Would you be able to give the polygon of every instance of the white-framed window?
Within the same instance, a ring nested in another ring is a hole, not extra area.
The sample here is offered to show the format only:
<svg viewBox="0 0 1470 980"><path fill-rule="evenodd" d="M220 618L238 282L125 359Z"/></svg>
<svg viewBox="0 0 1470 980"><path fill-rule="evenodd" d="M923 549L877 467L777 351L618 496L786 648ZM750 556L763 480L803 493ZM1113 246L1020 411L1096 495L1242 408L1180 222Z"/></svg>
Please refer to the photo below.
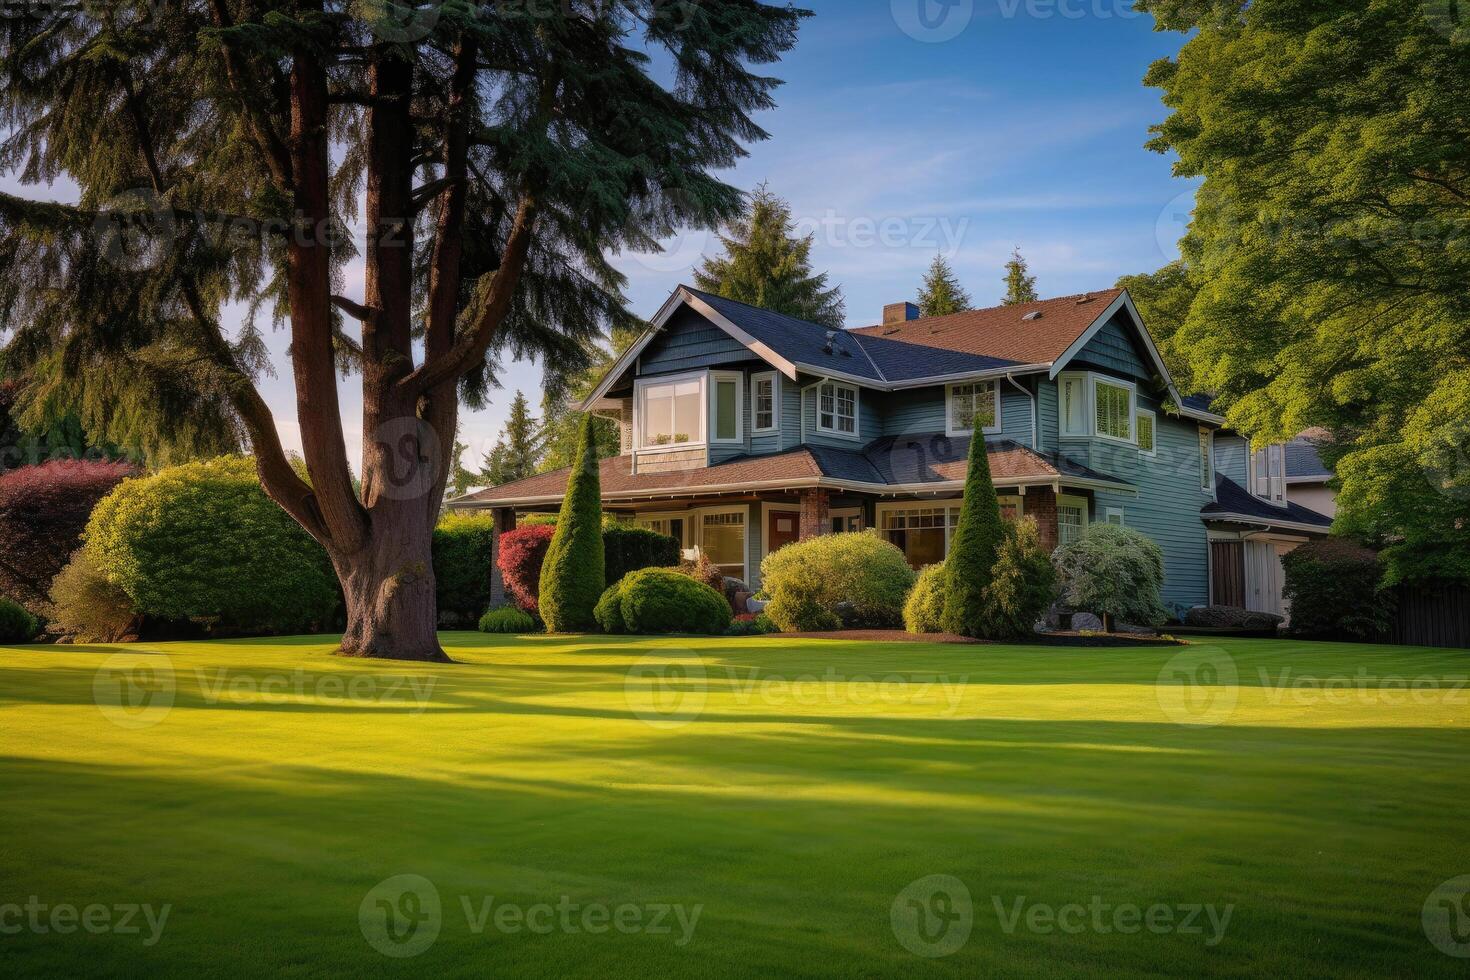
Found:
<svg viewBox="0 0 1470 980"><path fill-rule="evenodd" d="M835 382L824 382L818 386L817 431L857 438L859 434L858 423L858 391L855 387Z"/></svg>
<svg viewBox="0 0 1470 980"><path fill-rule="evenodd" d="M1272 444L1252 452L1250 462L1250 483L1253 494L1259 498L1280 506L1285 506L1286 500L1285 446L1281 444Z"/></svg>
<svg viewBox="0 0 1470 980"><path fill-rule="evenodd" d="M1135 422L1136 428L1136 439L1140 452L1149 456L1157 456L1157 422L1156 415L1152 410L1139 409L1136 414Z"/></svg>
<svg viewBox="0 0 1470 980"><path fill-rule="evenodd" d="M1058 379L1059 419L1060 431L1062 436L1087 436L1091 434L1089 423L1089 404L1087 375L1079 373L1063 373Z"/></svg>
<svg viewBox="0 0 1470 980"><path fill-rule="evenodd" d="M686 531L688 524L688 517L684 514L669 514L667 515L638 515L634 522L636 526L649 529L661 534L671 537L678 541L681 550L685 548L687 540Z"/></svg>
<svg viewBox="0 0 1470 980"><path fill-rule="evenodd" d="M1092 377L1092 397L1094 408L1095 434L1098 438L1130 443L1134 441L1135 389L1131 384L1096 376Z"/></svg>
<svg viewBox="0 0 1470 980"><path fill-rule="evenodd" d="M944 561L947 556L952 533L959 521L963 500L878 504L877 521L879 534L903 551L911 566L916 569ZM1019 520L1023 512L1023 498L1017 495L999 495L998 501L1002 518L1009 520Z"/></svg>
<svg viewBox="0 0 1470 980"><path fill-rule="evenodd" d="M1057 495L1057 513L1058 545L1063 546L1073 543L1079 539L1085 531L1089 522L1089 506L1086 498L1064 495Z"/></svg>
<svg viewBox="0 0 1470 980"><path fill-rule="evenodd" d="M700 517L699 532L699 549L727 576L746 581L746 509L738 508L703 512Z"/></svg>
<svg viewBox="0 0 1470 980"><path fill-rule="evenodd" d="M1126 526L1125 509L1118 507L1108 507L1105 513L1105 522L1114 525L1122 527Z"/></svg>
<svg viewBox="0 0 1470 980"><path fill-rule="evenodd" d="M1199 428L1199 447L1201 486L1202 492L1214 494L1215 484L1213 453L1213 433L1211 429Z"/></svg>
<svg viewBox="0 0 1470 980"><path fill-rule="evenodd" d="M948 412L948 436L972 435L975 418L979 416L983 433L999 433L1001 429L999 383L994 381L947 385L946 389Z"/></svg>
<svg viewBox="0 0 1470 980"><path fill-rule="evenodd" d="M743 375L737 372L711 372L710 397L710 429L711 441L715 443L737 443L743 441Z"/></svg>
<svg viewBox="0 0 1470 980"><path fill-rule="evenodd" d="M752 433L767 433L779 430L780 406L780 384L779 375L775 372L764 372L751 375Z"/></svg>
<svg viewBox="0 0 1470 980"><path fill-rule="evenodd" d="M636 446L640 449L677 449L704 446L706 411L704 375L698 374L656 379L640 380L635 384Z"/></svg>

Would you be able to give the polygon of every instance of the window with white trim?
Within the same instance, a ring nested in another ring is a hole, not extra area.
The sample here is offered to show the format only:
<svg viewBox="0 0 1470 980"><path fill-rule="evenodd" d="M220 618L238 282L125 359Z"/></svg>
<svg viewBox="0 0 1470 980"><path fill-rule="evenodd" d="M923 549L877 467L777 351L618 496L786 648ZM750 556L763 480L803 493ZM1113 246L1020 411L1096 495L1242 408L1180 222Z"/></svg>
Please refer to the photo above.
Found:
<svg viewBox="0 0 1470 980"><path fill-rule="evenodd" d="M1146 455L1153 456L1157 455L1156 438L1156 431L1157 425L1155 412L1148 410L1139 410L1136 414L1136 420L1137 442L1140 452Z"/></svg>
<svg viewBox="0 0 1470 980"><path fill-rule="evenodd" d="M1253 494L1259 498L1280 506L1286 505L1285 445L1273 444L1254 451L1251 456L1251 486Z"/></svg>
<svg viewBox="0 0 1470 980"><path fill-rule="evenodd" d="M718 443L740 442L743 438L742 399L743 376L739 373L721 372L711 372L711 391L712 441Z"/></svg>
<svg viewBox="0 0 1470 980"><path fill-rule="evenodd" d="M1062 374L1059 379L1059 420L1061 436L1086 436L1090 434L1088 423L1088 404L1086 376L1082 374Z"/></svg>
<svg viewBox="0 0 1470 980"><path fill-rule="evenodd" d="M741 579L745 578L746 552L746 516L744 510L704 513L701 520L700 550L727 576Z"/></svg>
<svg viewBox="0 0 1470 980"><path fill-rule="evenodd" d="M752 430L755 434L778 430L779 406L779 376L775 372L752 374L751 385L752 413Z"/></svg>
<svg viewBox="0 0 1470 980"><path fill-rule="evenodd" d="M704 387L702 378L692 377L659 382L639 382L636 401L639 420L639 448L654 448L687 445L696 446L704 444Z"/></svg>
<svg viewBox="0 0 1470 980"><path fill-rule="evenodd" d="M1134 390L1132 386L1094 377L1092 394L1095 410L1095 433L1098 437L1127 442L1133 442Z"/></svg>
<svg viewBox="0 0 1470 980"><path fill-rule="evenodd" d="M1105 519L1106 523L1122 527L1126 525L1124 508L1115 508L1111 507L1106 510Z"/></svg>
<svg viewBox="0 0 1470 980"><path fill-rule="evenodd" d="M1202 492L1213 493L1215 488L1215 480L1213 458L1213 431L1205 428L1199 428L1199 447L1201 486Z"/></svg>
<svg viewBox="0 0 1470 980"><path fill-rule="evenodd" d="M823 382L818 389L817 427L819 431L851 436L858 435L858 393L855 387L832 382Z"/></svg>
<svg viewBox="0 0 1470 980"><path fill-rule="evenodd" d="M1001 432L999 383L993 381L948 385L947 392L949 425L948 434L954 436L971 434L978 415L983 434Z"/></svg>
<svg viewBox="0 0 1470 980"><path fill-rule="evenodd" d="M1071 544L1079 540L1088 526L1089 512L1088 501L1084 498L1060 495L1057 498L1057 522L1059 547Z"/></svg>

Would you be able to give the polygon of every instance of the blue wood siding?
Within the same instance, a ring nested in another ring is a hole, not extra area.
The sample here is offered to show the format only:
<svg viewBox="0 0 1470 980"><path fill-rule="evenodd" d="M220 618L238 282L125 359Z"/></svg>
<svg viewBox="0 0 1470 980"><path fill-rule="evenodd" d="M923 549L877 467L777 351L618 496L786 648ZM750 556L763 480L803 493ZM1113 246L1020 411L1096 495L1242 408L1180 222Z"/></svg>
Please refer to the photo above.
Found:
<svg viewBox="0 0 1470 980"><path fill-rule="evenodd" d="M1217 433L1215 440L1215 463L1217 471L1243 487L1248 487L1248 442L1244 437L1226 436Z"/></svg>
<svg viewBox="0 0 1470 980"><path fill-rule="evenodd" d="M1059 417L1058 412L1059 396L1056 382L1042 375L1038 381L1039 440L1042 450L1053 451L1058 450Z"/></svg>
<svg viewBox="0 0 1470 980"><path fill-rule="evenodd" d="M945 385L872 395L881 413L881 434L887 436L946 431L947 398ZM1032 444L1032 417L1031 399L1002 379L1000 383L1001 417L1002 432L988 437L1011 439L1028 446Z"/></svg>
<svg viewBox="0 0 1470 980"><path fill-rule="evenodd" d="M1137 337L1128 313L1121 309L1099 331L1067 366L1068 370L1080 370L1086 367L1097 368L1135 380L1150 381L1155 373L1145 360L1146 353Z"/></svg>
<svg viewBox="0 0 1470 980"><path fill-rule="evenodd" d="M883 423L879 408L879 393L854 385L858 390L858 432L856 438L818 431L817 426L818 390L817 385L821 379L813 376L799 375L798 380L801 391L797 444L803 443L850 450L860 448L883 434Z"/></svg>
<svg viewBox="0 0 1470 980"><path fill-rule="evenodd" d="M645 376L735 364L752 360L754 356L748 349L694 311L686 307L673 316L662 331L640 355L641 373Z"/></svg>

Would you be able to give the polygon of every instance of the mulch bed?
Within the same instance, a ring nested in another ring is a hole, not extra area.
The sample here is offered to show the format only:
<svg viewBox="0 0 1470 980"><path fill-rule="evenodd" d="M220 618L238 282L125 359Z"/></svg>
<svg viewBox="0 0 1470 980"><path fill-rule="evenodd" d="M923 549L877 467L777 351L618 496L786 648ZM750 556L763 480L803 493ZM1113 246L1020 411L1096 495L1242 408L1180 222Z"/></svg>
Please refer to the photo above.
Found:
<svg viewBox="0 0 1470 980"><path fill-rule="evenodd" d="M860 641L989 645L989 641L977 640L953 634L913 634L899 630L868 629L828 632L792 633L772 633L765 636L781 639L797 638ZM1057 632L1037 636L1036 642L1046 645L1096 647L1177 646L1184 645L1178 640L1130 634L1085 634L1078 632Z"/></svg>

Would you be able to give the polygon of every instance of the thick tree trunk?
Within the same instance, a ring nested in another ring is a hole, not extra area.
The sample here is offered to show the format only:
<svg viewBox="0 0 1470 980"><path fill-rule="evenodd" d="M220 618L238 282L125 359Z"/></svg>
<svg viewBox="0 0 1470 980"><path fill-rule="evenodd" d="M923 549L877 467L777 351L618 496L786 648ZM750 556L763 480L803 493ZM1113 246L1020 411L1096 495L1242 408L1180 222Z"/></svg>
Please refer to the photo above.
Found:
<svg viewBox="0 0 1470 980"><path fill-rule="evenodd" d="M421 517L415 520L401 514L404 519L375 524L365 548L353 555L332 556L346 599L347 625L339 651L342 656L433 662L451 662L437 640L436 582L431 559L432 526Z"/></svg>

